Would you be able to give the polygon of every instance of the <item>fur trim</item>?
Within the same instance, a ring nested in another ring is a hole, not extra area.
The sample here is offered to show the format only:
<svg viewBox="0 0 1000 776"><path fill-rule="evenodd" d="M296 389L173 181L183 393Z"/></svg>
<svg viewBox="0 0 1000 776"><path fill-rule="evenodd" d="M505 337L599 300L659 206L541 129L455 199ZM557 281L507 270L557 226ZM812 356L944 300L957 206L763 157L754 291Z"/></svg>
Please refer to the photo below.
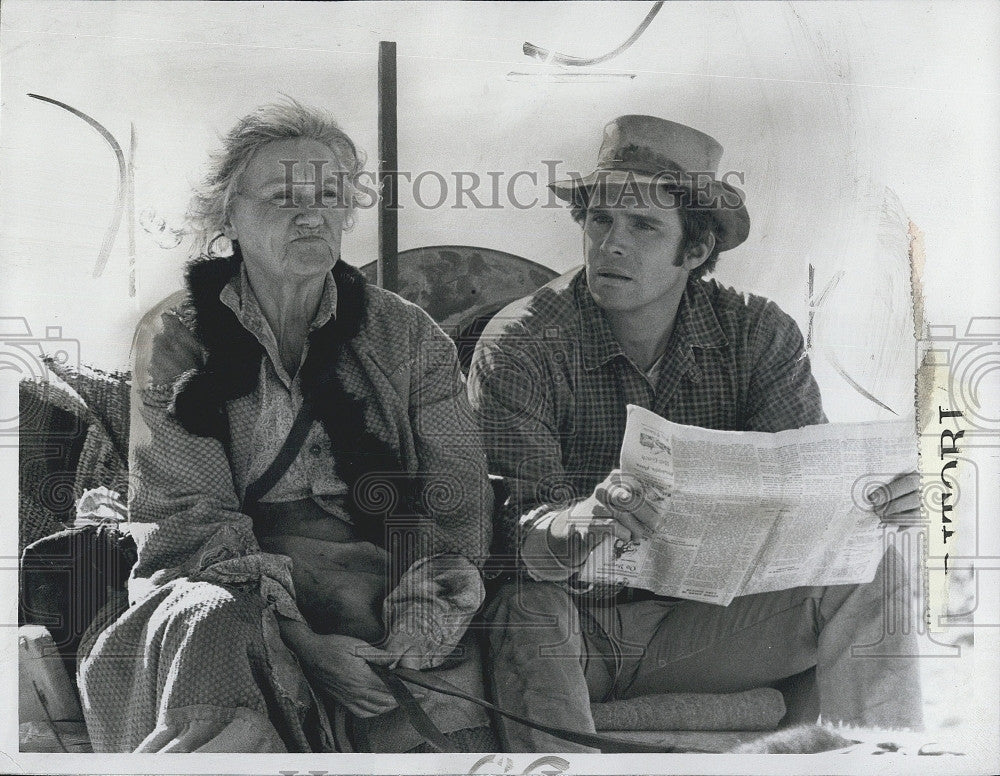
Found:
<svg viewBox="0 0 1000 776"><path fill-rule="evenodd" d="M195 334L207 355L204 364L192 373L185 373L175 384L171 410L182 426L191 433L201 436L211 436L227 443L228 431L224 402L250 393L256 385L262 350L255 338L242 327L233 311L220 301L219 295L227 283L239 272L242 257L237 248L233 256L224 258L203 258L192 261L186 266L185 277L190 299L196 313Z"/></svg>
<svg viewBox="0 0 1000 776"><path fill-rule="evenodd" d="M303 395L312 401L313 411L330 439L339 472L349 489L347 508L354 517L360 537L383 547L385 543L384 519L398 515L412 515L417 503L411 477L399 477L402 468L399 450L366 428L367 398L349 393L336 372L345 346L360 332L367 314L367 283L359 271L341 261L332 270L337 287L337 316L310 334L308 354L300 369ZM218 299L223 288L239 271L242 257L236 244L230 258L199 258L188 264L186 275L189 294L197 316L195 333L208 355L202 368L185 373L175 384L172 412L183 427L194 434L228 440L227 401L249 394L256 387L263 350L256 338L241 325L234 312ZM385 502L396 506L381 512L361 507L357 485L363 476L384 473L377 486L392 488L392 497Z"/></svg>
<svg viewBox="0 0 1000 776"><path fill-rule="evenodd" d="M173 387L173 395L169 409L170 413L176 417L189 432L201 436L211 436L222 440L226 439L225 419L221 411L224 401L217 376L203 369L192 369L185 372L178 378Z"/></svg>

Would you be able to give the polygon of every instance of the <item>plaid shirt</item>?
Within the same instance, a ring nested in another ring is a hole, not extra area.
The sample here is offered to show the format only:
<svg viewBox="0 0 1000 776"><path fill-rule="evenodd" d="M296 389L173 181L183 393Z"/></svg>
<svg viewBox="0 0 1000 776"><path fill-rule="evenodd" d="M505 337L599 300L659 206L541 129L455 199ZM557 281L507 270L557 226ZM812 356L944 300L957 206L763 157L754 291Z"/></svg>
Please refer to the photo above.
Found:
<svg viewBox="0 0 1000 776"><path fill-rule="evenodd" d="M678 310L674 329L654 383L624 354L601 310L590 295L583 270L506 307L488 325L478 343L469 377L469 397L483 429L491 472L506 477L511 494L497 530L507 556L520 547L520 538L547 513L591 494L595 486L617 467L629 403L639 405L675 422L715 429L776 432L825 421L819 391L803 349L803 339L796 323L773 302L720 286L717 282L690 278Z"/></svg>

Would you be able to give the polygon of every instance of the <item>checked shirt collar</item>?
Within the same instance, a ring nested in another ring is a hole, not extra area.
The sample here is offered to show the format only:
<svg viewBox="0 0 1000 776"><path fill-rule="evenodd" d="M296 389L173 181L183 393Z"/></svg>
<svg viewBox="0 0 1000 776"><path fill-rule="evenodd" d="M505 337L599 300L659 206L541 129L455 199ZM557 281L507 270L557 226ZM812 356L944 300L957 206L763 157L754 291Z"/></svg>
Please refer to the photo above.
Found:
<svg viewBox="0 0 1000 776"><path fill-rule="evenodd" d="M728 344L728 340L718 320L702 281L691 276L688 281L678 311L674 330L664 357L664 366L683 367L685 372L696 368L692 349L721 347ZM619 356L626 357L608 323L603 310L596 304L587 287L584 269L573 281L573 290L579 317L580 342L584 368L591 371L597 369Z"/></svg>

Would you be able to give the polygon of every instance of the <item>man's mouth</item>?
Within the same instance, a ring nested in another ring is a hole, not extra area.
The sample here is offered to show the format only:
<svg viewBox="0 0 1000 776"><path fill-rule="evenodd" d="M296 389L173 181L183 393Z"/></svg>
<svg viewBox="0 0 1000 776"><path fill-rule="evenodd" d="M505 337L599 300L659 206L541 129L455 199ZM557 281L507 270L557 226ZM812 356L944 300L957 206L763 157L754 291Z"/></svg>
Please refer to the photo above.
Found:
<svg viewBox="0 0 1000 776"><path fill-rule="evenodd" d="M633 279L629 276L608 270L601 269L597 273L598 276L604 278L615 280L622 280L627 281Z"/></svg>

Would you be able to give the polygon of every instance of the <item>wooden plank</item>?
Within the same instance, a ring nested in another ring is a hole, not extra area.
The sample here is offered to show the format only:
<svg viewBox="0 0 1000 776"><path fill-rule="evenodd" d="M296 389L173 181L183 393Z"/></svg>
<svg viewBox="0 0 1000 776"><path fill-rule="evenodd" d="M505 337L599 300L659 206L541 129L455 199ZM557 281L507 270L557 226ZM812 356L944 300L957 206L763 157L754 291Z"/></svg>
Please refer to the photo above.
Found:
<svg viewBox="0 0 1000 776"><path fill-rule="evenodd" d="M382 40L379 44L378 67L378 134L379 156L378 181L381 194L378 207L379 229L378 284L386 289L398 291L398 242L397 179L395 174L398 169L397 140L397 94L396 71L396 42Z"/></svg>

